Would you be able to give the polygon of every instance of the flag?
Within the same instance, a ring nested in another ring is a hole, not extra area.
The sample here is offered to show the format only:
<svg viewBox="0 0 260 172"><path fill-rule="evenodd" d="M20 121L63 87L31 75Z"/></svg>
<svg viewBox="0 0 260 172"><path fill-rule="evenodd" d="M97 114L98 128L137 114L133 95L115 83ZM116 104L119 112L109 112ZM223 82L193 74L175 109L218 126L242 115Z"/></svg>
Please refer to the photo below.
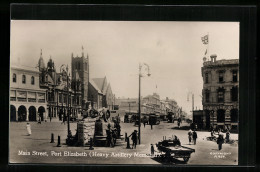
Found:
<svg viewBox="0 0 260 172"><path fill-rule="evenodd" d="M201 39L203 43L204 44L208 44L209 40L208 37L208 35L204 35L206 36L201 37Z"/></svg>
<svg viewBox="0 0 260 172"><path fill-rule="evenodd" d="M207 50L206 48L205 55L207 54Z"/></svg>

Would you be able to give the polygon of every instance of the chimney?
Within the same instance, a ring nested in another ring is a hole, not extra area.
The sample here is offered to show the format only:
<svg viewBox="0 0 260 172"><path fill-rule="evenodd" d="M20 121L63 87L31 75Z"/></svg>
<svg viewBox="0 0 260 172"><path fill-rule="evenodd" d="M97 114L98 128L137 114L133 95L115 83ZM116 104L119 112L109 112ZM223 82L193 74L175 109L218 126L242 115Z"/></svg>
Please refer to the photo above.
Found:
<svg viewBox="0 0 260 172"><path fill-rule="evenodd" d="M209 57L211 58L211 62L216 62L217 55L215 54L213 54Z"/></svg>

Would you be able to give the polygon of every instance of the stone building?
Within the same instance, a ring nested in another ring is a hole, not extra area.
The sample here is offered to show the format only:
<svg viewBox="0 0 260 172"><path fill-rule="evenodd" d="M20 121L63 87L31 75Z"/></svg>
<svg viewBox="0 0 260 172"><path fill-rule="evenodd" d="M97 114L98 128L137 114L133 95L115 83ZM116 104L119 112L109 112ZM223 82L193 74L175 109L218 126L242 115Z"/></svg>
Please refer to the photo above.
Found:
<svg viewBox="0 0 260 172"><path fill-rule="evenodd" d="M54 61L50 58L48 62L46 68L44 62L42 55L42 51L40 58L38 62L40 80L39 81L40 87L47 90L47 103L48 117L53 119L62 120L63 117L68 115L72 116L79 117L82 111L81 103L82 97L81 86L81 82L79 76L74 70L72 74L72 79L70 78L68 66L63 65L58 69L57 73Z"/></svg>
<svg viewBox="0 0 260 172"><path fill-rule="evenodd" d="M149 107L151 107L151 113L155 113L160 114L161 112L161 104L160 97L157 93L153 93L153 95L149 95L144 97L143 100L143 104L144 104Z"/></svg>
<svg viewBox="0 0 260 172"><path fill-rule="evenodd" d="M91 78L89 81L89 88L88 92L89 90L88 96L89 94L89 101L91 102L91 106L95 109L99 109L103 108L103 103L102 105L103 99L103 94L99 88L96 84Z"/></svg>
<svg viewBox="0 0 260 172"><path fill-rule="evenodd" d="M202 92L203 98L202 102L203 106L203 127L207 129L211 127L237 130L238 126L239 102L239 59L227 60L217 60L217 55L211 55L211 60L207 62L205 56L203 66L201 69L203 80L203 88Z"/></svg>
<svg viewBox="0 0 260 172"><path fill-rule="evenodd" d="M10 121L32 121L43 120L47 119L47 113L46 115L47 108L46 93L46 89L41 89L39 85L39 74L40 72L36 69L31 67L19 65L12 65L10 72Z"/></svg>
<svg viewBox="0 0 260 172"><path fill-rule="evenodd" d="M96 85L97 89L99 89L103 96L102 99L102 107L108 108L109 110L113 110L115 103L115 96L112 91L110 83L108 83L106 77L102 78L94 78L90 81L93 83L92 86ZM89 94L94 95L95 93L96 92L91 93L90 91ZM93 98L88 99L90 100ZM97 103L96 101L95 103Z"/></svg>
<svg viewBox="0 0 260 172"><path fill-rule="evenodd" d="M72 80L75 81L80 81L81 85L81 90L80 90L82 95L81 104L83 110L87 110L88 108L88 99L89 75L89 58L88 54L86 58L84 55L83 48L82 46L82 53L81 57L76 56L75 58L72 53L71 58L71 66Z"/></svg>

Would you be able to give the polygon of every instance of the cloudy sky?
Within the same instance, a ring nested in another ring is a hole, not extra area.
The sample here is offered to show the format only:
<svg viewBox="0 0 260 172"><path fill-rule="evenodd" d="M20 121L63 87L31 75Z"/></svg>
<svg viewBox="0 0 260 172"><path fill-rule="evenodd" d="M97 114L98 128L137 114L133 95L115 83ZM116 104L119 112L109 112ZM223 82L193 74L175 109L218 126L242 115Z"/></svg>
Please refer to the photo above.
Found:
<svg viewBox="0 0 260 172"><path fill-rule="evenodd" d="M11 23L11 65L15 63L19 63L27 66L36 67L42 50L45 63L47 63L50 57L54 60L56 68L59 71L61 64L71 64L71 54L81 56L83 46L85 55L88 54L90 58L90 78L106 76L112 87L112 91L116 94L116 97L134 98L138 96L138 75L139 63L145 63L149 65L151 76L142 78L141 84L142 89L141 94L145 96L156 92L160 95L161 99L165 99L165 97L174 98L181 107L187 112L191 111L191 101L187 101L187 92L193 92L195 99L195 108L202 108L201 100L202 84L201 68L205 51L207 46L202 43L201 37L209 33L209 39L208 54L217 54L217 59L239 59L239 23L233 22L176 22L120 21L13 21Z"/></svg>

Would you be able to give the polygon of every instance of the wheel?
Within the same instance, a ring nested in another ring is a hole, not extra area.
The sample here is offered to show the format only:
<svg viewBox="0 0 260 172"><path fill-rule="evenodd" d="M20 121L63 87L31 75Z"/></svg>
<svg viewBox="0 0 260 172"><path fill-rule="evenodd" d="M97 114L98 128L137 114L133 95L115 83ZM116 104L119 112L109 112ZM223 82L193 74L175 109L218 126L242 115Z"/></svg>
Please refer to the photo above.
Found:
<svg viewBox="0 0 260 172"><path fill-rule="evenodd" d="M184 162L188 162L189 161L189 157L185 157L184 159L183 157Z"/></svg>

